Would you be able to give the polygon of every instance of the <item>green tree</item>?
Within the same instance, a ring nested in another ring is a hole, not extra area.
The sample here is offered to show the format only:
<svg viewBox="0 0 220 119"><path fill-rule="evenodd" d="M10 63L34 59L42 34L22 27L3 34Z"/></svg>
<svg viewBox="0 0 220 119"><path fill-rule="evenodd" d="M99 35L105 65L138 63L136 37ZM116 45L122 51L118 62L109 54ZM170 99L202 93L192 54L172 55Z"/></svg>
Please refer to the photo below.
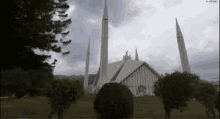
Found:
<svg viewBox="0 0 220 119"><path fill-rule="evenodd" d="M47 77L46 86L54 79L53 72L54 68L53 64L43 62L52 56L49 55L39 55L34 53L33 49L38 49L41 51L52 51L58 53L62 53L64 56L70 53L69 51L65 52L61 52L61 48L53 43L60 43L64 46L68 45L72 41L70 40L64 41L65 36L70 32L65 30L71 22L71 19L67 19L67 15L66 12L69 7L65 0L57 0L56 2L53 0L9 0L3 4L7 6L12 6L6 8L6 16L4 16L8 19L4 22L3 28L6 33L3 34L3 37L8 39L1 43L0 47L2 52L3 57L1 57L0 71L0 78L2 79L1 73L5 70L12 70L16 68L21 68L26 71L33 70L37 72L44 72ZM57 12L60 19L55 21L52 19L56 12ZM55 35L60 35L63 37L59 41L55 39ZM5 82L1 80L1 86L4 85L7 87L11 87L11 85L5 85ZM32 82L38 82L38 84L42 81L32 80ZM38 76L38 80L42 74L38 73L37 78Z"/></svg>
<svg viewBox="0 0 220 119"><path fill-rule="evenodd" d="M4 43L1 43L1 47L3 52L3 56L1 59L1 70L10 69L21 67L26 71L31 69L36 70L45 68L50 69L51 65L44 62L46 59L50 58L50 55L38 55L34 53L33 49L39 49L42 51L52 51L57 53L61 53L61 47L53 44L58 42L55 38L56 35L61 34L62 36L59 42L62 43L64 46L69 44L72 40L64 41L63 38L70 32L65 30L71 22L71 19L66 19L67 17L66 11L69 7L65 0L59 0L56 2L53 0L14 0L12 1L10 0L5 2L5 6L12 6L7 8L6 9L6 13L7 21L4 22L4 31L6 32L5 37L9 40L5 40ZM61 20L53 21L52 18L53 16L57 11ZM65 52L62 52L63 55L70 53L69 51Z"/></svg>
<svg viewBox="0 0 220 119"><path fill-rule="evenodd" d="M192 85L192 82L196 80L194 78L200 79L199 78L199 77L194 74L190 74L185 72L184 73L178 72L180 71L176 71L170 74L166 73L163 77L159 78L159 80L155 82L154 87L154 91L155 95L161 98L164 105L165 113L165 118L170 118L171 110L173 109L177 109L181 111L182 112L181 108L187 106L187 101L192 97L194 89Z"/></svg>
<svg viewBox="0 0 220 119"><path fill-rule="evenodd" d="M2 71L1 87L3 92L7 92L14 93L19 89L21 89L26 90L26 89L28 85L27 83L29 78L28 77L27 72L23 70L20 68L16 68L13 70L8 70Z"/></svg>
<svg viewBox="0 0 220 119"><path fill-rule="evenodd" d="M19 89L21 88L25 90L29 89L29 88L33 89L34 88L45 88L45 87L52 79L50 75L52 75L47 71L41 71L46 69L34 70L30 70L26 71L21 68L16 68L12 70L6 70L2 71L1 82L1 88L2 88L1 92L5 94L6 93L10 95L14 93Z"/></svg>
<svg viewBox="0 0 220 119"><path fill-rule="evenodd" d="M61 119L62 119L63 115L66 109L67 110L71 105L71 104L76 102L81 96L81 91L83 88L83 87L76 83L66 79L61 79L63 80L56 80L52 81L51 86L50 84L47 88L48 93L47 96L49 100L49 104L52 110L48 117L50 119L51 119L53 115L57 112L58 118Z"/></svg>
<svg viewBox="0 0 220 119"><path fill-rule="evenodd" d="M217 95L217 91L213 85L208 83L202 83L198 86L196 94L196 100L205 106L206 110L206 112L207 116L211 119L212 118L216 118L215 112L214 110L215 106L215 102Z"/></svg>

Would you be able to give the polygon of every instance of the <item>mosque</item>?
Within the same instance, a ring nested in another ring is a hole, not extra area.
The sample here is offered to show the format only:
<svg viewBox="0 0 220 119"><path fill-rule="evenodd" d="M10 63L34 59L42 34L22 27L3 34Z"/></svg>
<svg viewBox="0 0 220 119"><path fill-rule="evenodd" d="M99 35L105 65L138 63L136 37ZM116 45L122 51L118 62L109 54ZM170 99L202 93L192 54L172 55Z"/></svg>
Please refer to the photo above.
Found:
<svg viewBox="0 0 220 119"><path fill-rule="evenodd" d="M105 2L105 6L102 21L102 32L101 49L100 66L98 72L94 81L93 84L92 84L88 86L88 76L89 68L90 46L90 39L89 42L87 52L86 66L85 71L84 88L86 92L93 93L97 93L100 88L106 83L121 83L127 86L136 97L146 95L153 96L154 94L153 86L156 81L162 76L146 62L142 61L139 61L138 54L136 48L135 60L131 59L131 56L127 53L123 56L122 60L114 63L108 64L108 17L106 1ZM176 19L177 36L180 55L183 71L191 72L190 71L188 60L184 43L183 37Z"/></svg>

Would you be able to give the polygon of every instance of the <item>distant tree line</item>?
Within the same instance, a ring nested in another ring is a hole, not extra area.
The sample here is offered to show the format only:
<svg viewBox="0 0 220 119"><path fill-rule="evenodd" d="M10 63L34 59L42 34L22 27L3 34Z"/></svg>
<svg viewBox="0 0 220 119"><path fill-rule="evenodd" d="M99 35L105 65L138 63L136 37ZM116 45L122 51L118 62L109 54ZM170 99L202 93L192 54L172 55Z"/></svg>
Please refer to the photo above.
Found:
<svg viewBox="0 0 220 119"><path fill-rule="evenodd" d="M65 79L74 80L78 80L83 83L84 81L84 76L82 75L73 75L69 76L59 75L54 75L55 79ZM90 85L94 82L96 75L97 74L91 74L90 73L89 78L88 84Z"/></svg>

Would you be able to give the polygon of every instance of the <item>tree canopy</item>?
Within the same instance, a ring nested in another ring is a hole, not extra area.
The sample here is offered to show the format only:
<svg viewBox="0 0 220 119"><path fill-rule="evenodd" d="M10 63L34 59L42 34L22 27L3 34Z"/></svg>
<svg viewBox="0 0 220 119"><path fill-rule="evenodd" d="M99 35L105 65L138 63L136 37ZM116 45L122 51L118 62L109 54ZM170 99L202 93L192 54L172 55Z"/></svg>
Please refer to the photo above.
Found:
<svg viewBox="0 0 220 119"><path fill-rule="evenodd" d="M178 71L176 71L170 74L166 73L164 77L159 78L159 80L155 82L154 87L154 91L155 95L161 98L164 105L165 113L166 117L170 118L170 113L172 109L179 109L182 107L186 107L187 105L186 101L193 97L194 93L193 93L195 88L196 90L196 84L197 86L199 82L199 78L197 75L193 74L185 73L187 72L182 73Z"/></svg>
<svg viewBox="0 0 220 119"><path fill-rule="evenodd" d="M220 104L216 102L219 102L217 90L216 89L212 84L208 83L201 83L198 87L196 91L196 95L195 96L197 101L204 105L206 109L206 114L210 119L212 118L216 118L216 117L215 113L214 108L217 108L219 111L219 105L216 104Z"/></svg>
<svg viewBox="0 0 220 119"><path fill-rule="evenodd" d="M8 34L2 34L7 36L3 38L8 38L1 43L1 47L3 52L3 56L1 66L1 70L9 69L13 69L19 67L25 70L36 69L41 69L46 67L49 69L51 68L51 64L45 63L45 60L51 57L50 55L38 55L34 53L33 49L39 49L42 51L52 51L57 53L61 53L61 47L53 44L58 42L55 38L56 35L61 34L63 38L59 40L63 45L68 45L72 40L64 41L62 39L70 32L65 30L71 22L71 19L66 19L67 17L66 11L69 7L65 0L59 0L56 2L53 0L10 0L5 3L11 7L6 8L6 12L7 20L4 24L4 31ZM60 19L56 21L52 20L53 16L57 11ZM66 52L62 52L64 56L70 52L68 51Z"/></svg>

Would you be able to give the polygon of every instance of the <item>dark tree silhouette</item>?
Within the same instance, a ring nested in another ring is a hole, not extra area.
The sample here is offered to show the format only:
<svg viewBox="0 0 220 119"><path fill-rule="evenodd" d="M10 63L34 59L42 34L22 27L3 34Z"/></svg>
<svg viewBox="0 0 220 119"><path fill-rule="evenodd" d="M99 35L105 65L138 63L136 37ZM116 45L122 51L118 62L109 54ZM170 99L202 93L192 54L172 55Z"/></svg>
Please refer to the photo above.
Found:
<svg viewBox="0 0 220 119"><path fill-rule="evenodd" d="M63 38L68 35L69 31L64 31L68 26L71 22L71 19L65 19L67 16L66 11L69 7L65 0L58 0L58 2L54 2L54 0L8 0L5 4L12 7L6 8L6 13L7 21L4 22L4 31L7 33L2 35L8 39L1 43L1 47L3 52L3 56L1 59L1 70L12 69L20 67L25 70L34 69L32 70L41 69L45 69L52 70L51 64L45 63L43 62L51 56L49 55L38 55L33 52L33 49L39 48L42 51L53 51L57 53L61 53L61 49L62 48L52 44L59 42L55 38L56 35L61 34ZM52 18L57 11L61 20L53 21ZM72 40L64 41L61 38L60 42L64 45L68 45ZM62 52L64 56L70 52L68 51L66 52Z"/></svg>
<svg viewBox="0 0 220 119"><path fill-rule="evenodd" d="M205 106L206 110L206 114L210 119L213 118L215 119L216 117L214 109L215 107L215 101L217 98L217 91L213 85L208 83L202 83L198 86L196 96L196 100Z"/></svg>
<svg viewBox="0 0 220 119"><path fill-rule="evenodd" d="M155 82L154 87L154 91L155 95L161 98L164 105L165 113L165 118L170 118L171 110L173 109L177 109L181 111L182 113L182 107L186 107L187 105L186 101L193 97L194 93L195 84L197 84L197 79L199 79L199 77L198 76L194 74L189 74L185 72L183 73L176 71L170 74L166 74L161 78L159 78L159 80Z"/></svg>
<svg viewBox="0 0 220 119"><path fill-rule="evenodd" d="M60 43L65 46L71 43L71 40L64 41L65 36L70 32L65 30L71 22L71 19L67 19L67 15L66 12L69 7L65 0L56 0L56 2L53 0L9 0L4 3L6 7L3 24L2 28L4 32L2 38L4 38L0 44L1 52L2 50L1 56L2 55L1 59L0 68L0 77L2 80L2 71L7 70L12 70L16 68L21 68L26 71L32 70L39 72L46 73L49 78L54 78L53 73L54 67L56 60L51 64L45 62L48 58L52 57L49 55L43 55L35 54L33 50L38 49L41 51L52 51L58 53L62 53L64 56L70 53L69 51L65 52L61 52L61 47L54 44L55 43ZM51 20L57 11L60 19L55 21ZM59 34L63 35L59 41L55 39L55 36ZM5 83L1 81L1 87L4 87Z"/></svg>

